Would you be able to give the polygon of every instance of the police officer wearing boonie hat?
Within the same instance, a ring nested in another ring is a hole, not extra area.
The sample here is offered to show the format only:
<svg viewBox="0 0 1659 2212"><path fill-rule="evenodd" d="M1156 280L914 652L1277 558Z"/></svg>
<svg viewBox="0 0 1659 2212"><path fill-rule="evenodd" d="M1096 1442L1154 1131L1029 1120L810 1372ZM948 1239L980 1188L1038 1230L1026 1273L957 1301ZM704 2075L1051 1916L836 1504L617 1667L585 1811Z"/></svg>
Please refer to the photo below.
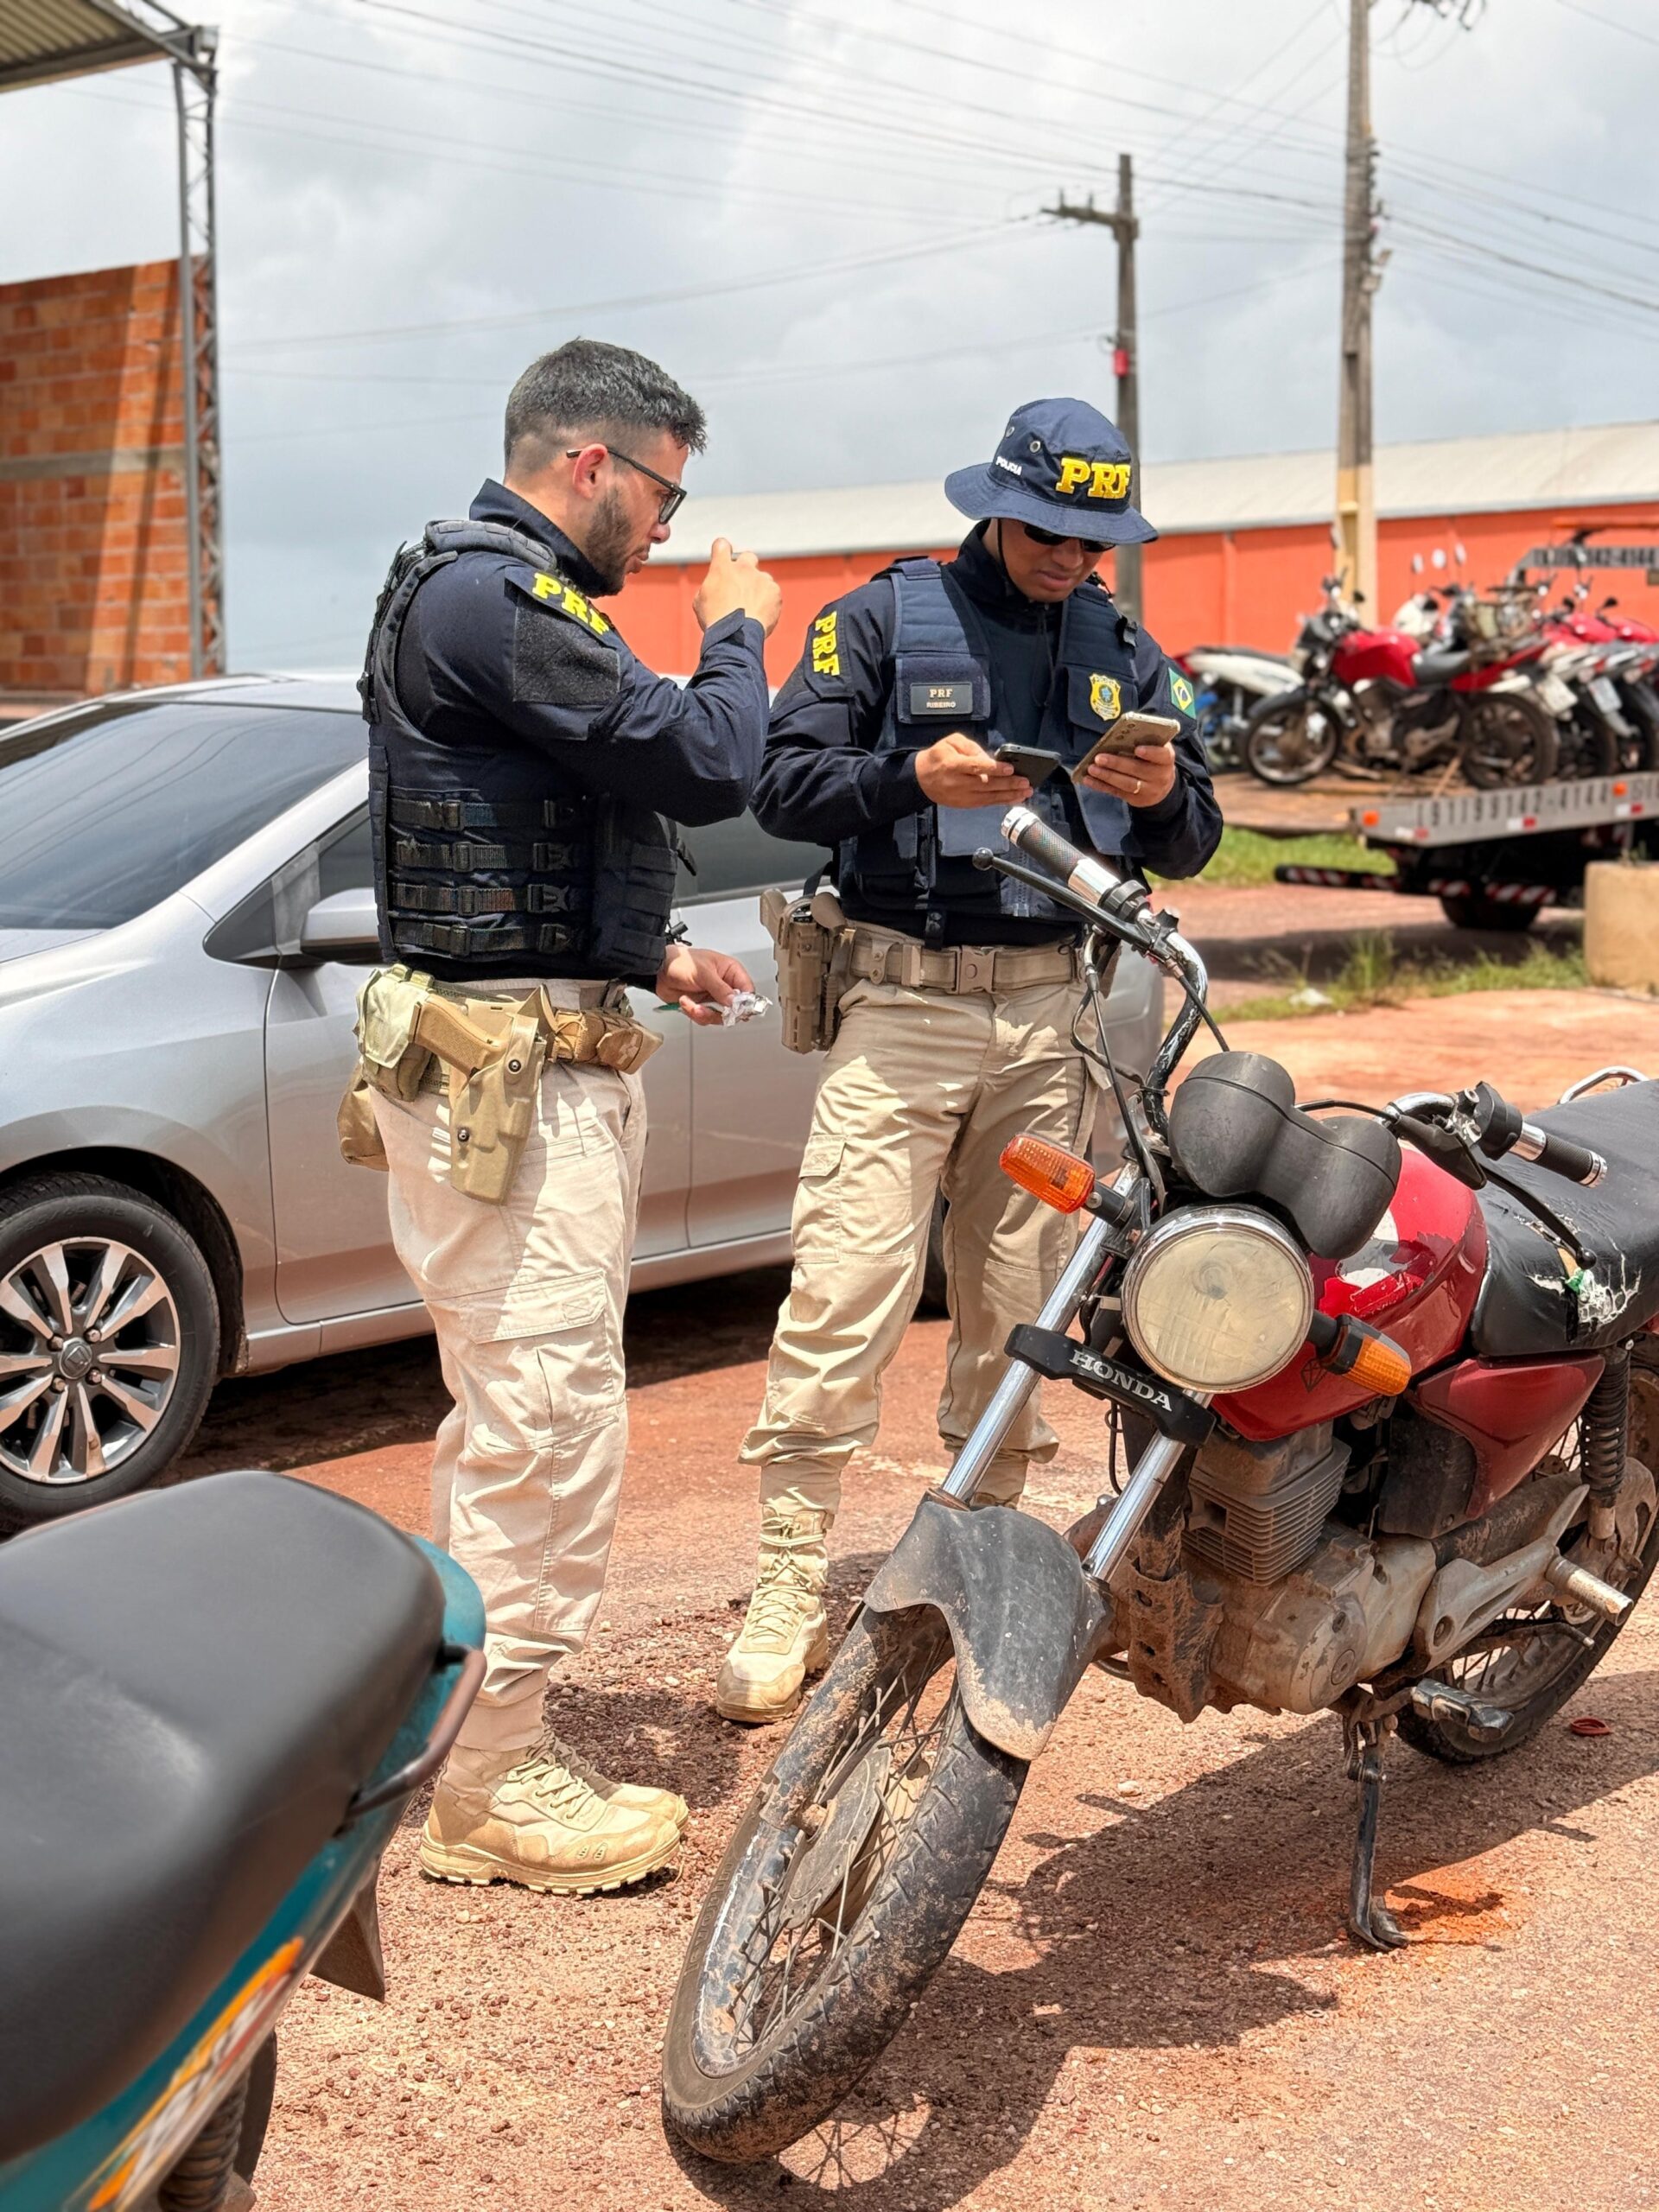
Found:
<svg viewBox="0 0 1659 2212"><path fill-rule="evenodd" d="M849 987L819 1089L793 1215L794 1273L772 1347L765 1403L740 1455L760 1472L761 1522L756 1584L744 1628L721 1669L715 1703L728 1719L760 1721L789 1710L826 1654L826 1542L848 1458L876 1435L881 1378L914 1310L937 1192L949 1198L944 1243L952 1325L938 1421L948 1450L964 1440L999 1377L1008 1329L1035 1313L1065 1261L1070 1224L998 1173L1001 1147L1023 1130L1072 1147L1086 1141L1092 1105L1086 1069L1070 1037L1078 999L1076 921L1039 893L971 863L1012 802L1027 801L1071 839L1116 861L1176 878L1198 873L1217 847L1221 823L1195 728L1191 688L1150 635L1122 613L1094 573L1103 549L1156 536L1130 501L1131 454L1116 427L1084 401L1036 400L1013 414L991 458L949 475L945 493L976 525L952 560L904 559L817 615L799 664L778 696L753 810L773 835L834 849L840 905L851 928ZM1003 743L1044 748L1075 765L1110 723L1133 708L1174 719L1177 740L1101 758L1081 790L1058 773L1037 788L992 754ZM981 1488L981 1497L1008 1503L1058 1446L1034 1395Z"/></svg>

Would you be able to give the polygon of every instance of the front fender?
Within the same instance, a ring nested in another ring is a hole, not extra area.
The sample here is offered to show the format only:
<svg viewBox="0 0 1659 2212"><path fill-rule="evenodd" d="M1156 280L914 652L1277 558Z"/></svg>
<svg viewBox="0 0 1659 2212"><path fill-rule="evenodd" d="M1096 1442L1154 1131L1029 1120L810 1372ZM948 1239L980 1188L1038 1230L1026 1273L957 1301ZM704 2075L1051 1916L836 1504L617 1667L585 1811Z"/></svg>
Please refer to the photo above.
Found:
<svg viewBox="0 0 1659 2212"><path fill-rule="evenodd" d="M923 1498L909 1529L878 1572L864 1597L867 1609L886 1614L930 1605L942 1616L952 1638L963 1707L976 1732L1012 1757L1029 1761L1040 1752L1109 1623L1109 1607L1084 1574L1080 1560L1062 1535L1030 1515L996 1506L966 1511L931 1495Z"/></svg>

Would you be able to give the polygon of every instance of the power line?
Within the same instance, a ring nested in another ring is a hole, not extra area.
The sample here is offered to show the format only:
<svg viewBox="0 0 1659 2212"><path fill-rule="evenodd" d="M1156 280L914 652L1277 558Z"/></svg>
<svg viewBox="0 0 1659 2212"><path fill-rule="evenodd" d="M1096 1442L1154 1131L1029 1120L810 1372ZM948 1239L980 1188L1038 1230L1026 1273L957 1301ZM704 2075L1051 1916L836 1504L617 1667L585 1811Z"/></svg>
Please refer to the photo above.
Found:
<svg viewBox="0 0 1659 2212"><path fill-rule="evenodd" d="M1557 0L1557 3L1572 12L1649 46L1659 47L1659 37L1605 16L1581 3L1581 0Z"/></svg>
<svg viewBox="0 0 1659 2212"><path fill-rule="evenodd" d="M293 335L242 342L239 351L264 351L447 334L455 332L512 328L563 317L706 299L921 258L996 238L1008 239L1023 229L1032 218L1018 218L998 224L983 225L912 245L884 249L828 261L820 257L802 264L715 283L698 283L631 295L551 305L512 314L454 318L421 323Z"/></svg>

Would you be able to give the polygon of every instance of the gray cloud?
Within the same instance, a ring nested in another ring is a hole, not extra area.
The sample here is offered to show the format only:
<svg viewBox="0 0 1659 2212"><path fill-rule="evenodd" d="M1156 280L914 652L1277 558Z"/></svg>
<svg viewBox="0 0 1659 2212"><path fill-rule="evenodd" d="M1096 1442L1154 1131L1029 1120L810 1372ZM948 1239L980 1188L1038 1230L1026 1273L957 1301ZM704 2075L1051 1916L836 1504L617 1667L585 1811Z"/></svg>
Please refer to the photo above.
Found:
<svg viewBox="0 0 1659 2212"><path fill-rule="evenodd" d="M1144 426L1153 457L1295 448L1330 439L1334 424L1344 8L1313 0L1035 0L1014 41L981 1L953 22L941 0L608 0L602 8L563 0L408 0L437 22L359 0L223 0L220 207L231 637L240 664L342 664L353 658L391 547L430 514L457 510L497 461L499 402L525 359L580 327L653 351L706 399L713 433L699 488L807 487L940 472L984 448L1012 400L1047 387L1109 400L1114 264L1109 233L1030 220L1056 188L1109 195L1117 150L1132 149L1141 172ZM1378 305L1378 434L1404 439L1650 414L1659 311L1552 283L1525 262L1659 303L1650 125L1659 53L1637 0L1594 0L1599 23L1563 0L1496 0L1471 34L1400 0L1376 0L1375 100L1392 257ZM0 202L29 211L0 245L0 280L158 257L174 250L170 87L158 68L10 97L0 147ZM971 243L859 269L841 265L979 227ZM581 304L677 291L690 296L605 309ZM337 335L420 324L442 327L385 340ZM726 289L785 270L795 282Z"/></svg>

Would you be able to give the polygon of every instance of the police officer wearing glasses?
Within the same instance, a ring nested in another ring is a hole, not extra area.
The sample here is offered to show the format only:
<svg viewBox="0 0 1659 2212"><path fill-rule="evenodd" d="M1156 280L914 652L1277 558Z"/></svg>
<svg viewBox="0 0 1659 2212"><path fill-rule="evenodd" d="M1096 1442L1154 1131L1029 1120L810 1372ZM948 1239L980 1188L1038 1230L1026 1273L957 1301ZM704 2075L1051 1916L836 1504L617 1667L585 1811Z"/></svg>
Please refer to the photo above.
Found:
<svg viewBox="0 0 1659 2212"><path fill-rule="evenodd" d="M768 708L762 645L781 607L774 582L721 540L694 602L703 633L699 666L684 686L652 673L628 649L606 604L644 567L683 497L679 473L705 437L700 407L655 364L626 349L577 339L531 365L507 400L504 481L486 481L465 519L434 524L395 560L375 618L364 683L383 959L362 994L360 1075L380 1158L353 1122L353 1156L389 1167L393 1243L431 1313L452 1408L439 1433L433 1471L435 1533L480 1584L486 1611L486 1675L436 1791L419 1853L428 1874L468 1885L506 1878L539 1890L582 1893L634 1883L676 1855L687 1808L671 1791L609 1782L543 1727L543 1694L555 1662L582 1647L600 1602L627 1441L621 1329L645 1131L639 1068L658 1039L632 1017L623 986L639 985L708 1022L751 978L727 955L667 942L677 860L671 823L712 823L742 813L761 763Z"/></svg>
<svg viewBox="0 0 1659 2212"><path fill-rule="evenodd" d="M850 977L819 1089L793 1215L794 1274L772 1347L765 1402L740 1456L760 1472L760 1558L748 1617L719 1675L715 1703L728 1719L759 1722L788 1711L826 1654L826 1543L848 1459L876 1436L880 1382L915 1307L937 1193L949 1198L944 1244L952 1325L938 1423L948 1452L964 1440L995 1384L1009 1328L1036 1312L1065 1262L1071 1225L997 1171L1002 1146L1025 1130L1072 1148L1087 1141L1094 1100L1071 1033L1078 1002L1077 925L1039 893L972 864L1011 802L1027 801L1071 839L1117 861L1177 878L1198 873L1215 849L1221 827L1185 680L1151 637L1122 613L1094 572L1104 549L1156 536L1129 500L1131 455L1116 426L1084 402L1048 398L1017 409L991 458L948 476L946 496L976 524L952 560L906 559L826 608L812 624L801 662L778 696L753 810L768 831L832 849ZM1175 740L1101 757L1080 789L1062 772L1033 785L994 754L1004 744L1043 749L1075 766L1121 714L1135 708L1173 720ZM1010 1503L1058 1444L1033 1395L979 1494Z"/></svg>

